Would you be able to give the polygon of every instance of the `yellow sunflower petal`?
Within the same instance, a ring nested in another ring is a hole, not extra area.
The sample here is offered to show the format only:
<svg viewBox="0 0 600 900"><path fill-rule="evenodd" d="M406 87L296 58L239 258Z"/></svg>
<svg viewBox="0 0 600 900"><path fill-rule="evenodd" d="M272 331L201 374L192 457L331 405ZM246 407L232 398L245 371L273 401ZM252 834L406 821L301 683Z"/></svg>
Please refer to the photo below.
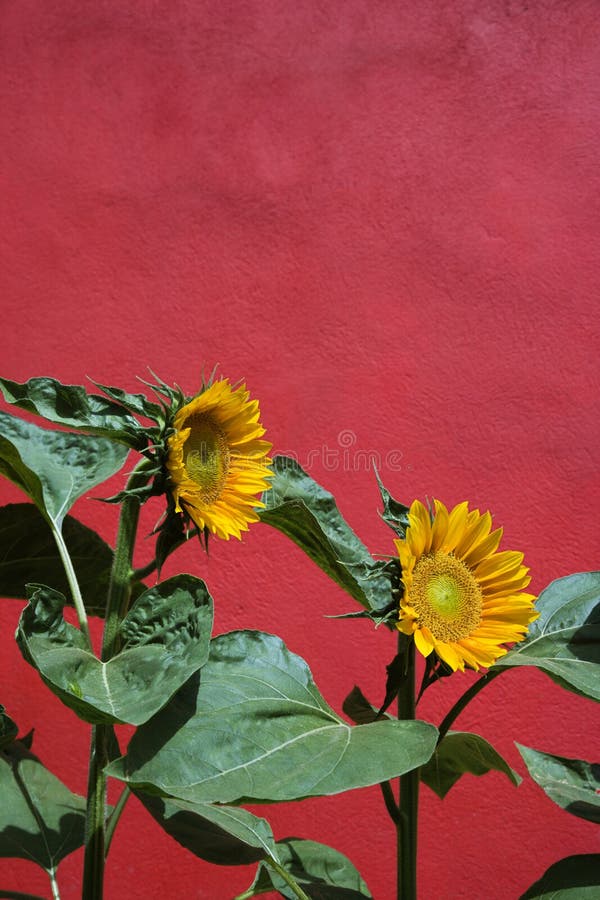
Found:
<svg viewBox="0 0 600 900"><path fill-rule="evenodd" d="M429 656L434 649L434 642L431 637L430 632L426 629L416 629L414 632L414 636L415 644L420 653L425 657Z"/></svg>
<svg viewBox="0 0 600 900"><path fill-rule="evenodd" d="M200 529L207 529L221 538L237 537L259 518L253 509L260 504L255 495L269 488L272 475L268 455L273 445L261 439L265 431L259 422L259 406L257 401L251 401L244 385L234 389L225 378L213 384L177 411L172 423L174 432L168 439L167 469L176 510L185 512Z"/></svg>
<svg viewBox="0 0 600 900"><path fill-rule="evenodd" d="M468 502L464 501L453 508L449 515L447 535L444 544L440 549L447 553L454 551L464 531L466 525L468 513Z"/></svg>
<svg viewBox="0 0 600 900"><path fill-rule="evenodd" d="M453 646L442 641L436 641L435 646L436 654L454 671L460 670L464 672L464 661L461 656Z"/></svg>
<svg viewBox="0 0 600 900"><path fill-rule="evenodd" d="M435 551L444 545L447 536L449 520L449 516L448 511L444 504L437 500L434 501L435 513L435 517L432 527L431 550Z"/></svg>
<svg viewBox="0 0 600 900"><path fill-rule="evenodd" d="M425 657L433 652L455 671L489 666L506 652L506 645L522 640L530 624L539 615L534 606L535 596L521 592L529 583L528 569L523 564L523 554L513 551L497 552L503 529L491 530L492 519L489 511L481 515L477 509L469 511L467 502L456 505L450 512L438 499L434 501L433 521L425 506L416 499L410 507L408 528L404 539L395 541L402 572L404 593L399 612L398 628L407 634L413 633L416 647Z"/></svg>
<svg viewBox="0 0 600 900"><path fill-rule="evenodd" d="M431 528L430 517L428 511L420 501L415 500L411 506L408 514L409 524L407 531L407 537L410 533L409 543L411 551L416 558L429 550L431 541Z"/></svg>
<svg viewBox="0 0 600 900"><path fill-rule="evenodd" d="M471 549L463 556L463 561L472 568L475 565L495 553L497 549L503 534L503 529L499 528L472 545Z"/></svg>

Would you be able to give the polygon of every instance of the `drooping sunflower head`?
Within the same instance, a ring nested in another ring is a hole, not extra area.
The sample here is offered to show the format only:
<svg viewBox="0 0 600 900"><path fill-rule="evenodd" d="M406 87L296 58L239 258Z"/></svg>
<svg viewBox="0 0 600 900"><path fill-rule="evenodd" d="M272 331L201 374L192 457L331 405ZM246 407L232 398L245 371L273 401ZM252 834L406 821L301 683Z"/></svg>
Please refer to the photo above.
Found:
<svg viewBox="0 0 600 900"><path fill-rule="evenodd" d="M395 541L401 565L404 593L400 604L398 629L414 638L417 649L426 657L433 651L452 669L489 667L508 650L504 645L523 640L529 625L539 615L534 606L535 596L521 591L530 583L529 570L523 564L523 553L509 551L497 552L503 529L491 530L492 519L489 512L469 511L467 502L460 503L450 511L439 501L435 499L432 514L416 499L410 508L405 539Z"/></svg>
<svg viewBox="0 0 600 900"><path fill-rule="evenodd" d="M271 472L268 454L273 445L261 438L266 433L259 420L260 414L258 401L251 401L244 385L234 389L226 378L213 383L196 397L178 409L171 424L175 432L169 437L166 464L176 512L185 512L201 530L205 529L226 540L232 535L239 538L251 522L259 521L255 509L262 505L255 496L270 487Z"/></svg>

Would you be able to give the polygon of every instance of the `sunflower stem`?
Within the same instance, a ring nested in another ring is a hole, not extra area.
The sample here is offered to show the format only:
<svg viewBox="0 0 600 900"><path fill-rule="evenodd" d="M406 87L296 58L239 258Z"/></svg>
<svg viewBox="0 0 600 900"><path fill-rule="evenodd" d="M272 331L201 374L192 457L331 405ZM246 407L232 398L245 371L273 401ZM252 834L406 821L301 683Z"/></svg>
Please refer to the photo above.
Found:
<svg viewBox="0 0 600 900"><path fill-rule="evenodd" d="M104 768L108 761L107 743L108 729L106 725L95 725L92 729L88 782L86 817L84 865L82 891L82 900L102 900L103 892L105 825L106 779Z"/></svg>
<svg viewBox="0 0 600 900"><path fill-rule="evenodd" d="M96 724L92 730L88 783L82 900L102 900L105 862L106 826L105 818L106 802L106 781L105 768L109 760L108 746L112 725ZM134 494L127 494L122 502L118 533L107 600L101 658L103 662L110 660L118 651L119 627L128 607L131 591L132 561L140 509L140 499ZM133 490L146 484L151 476L150 470L152 463L145 459L133 472L127 483L127 489Z"/></svg>
<svg viewBox="0 0 600 900"><path fill-rule="evenodd" d="M132 569L132 561L141 503L138 497L129 495L125 497L122 503L119 527L108 594L102 649L102 658L105 662L114 656L117 648L119 626L127 611L131 593ZM150 461L144 459L134 471L127 482L126 491L141 487L146 484L150 476L148 469L152 466Z"/></svg>
<svg viewBox="0 0 600 900"><path fill-rule="evenodd" d="M418 823L418 802L420 774L419 767L399 777L399 815L397 825L397 900L417 900L417 845ZM407 667L398 692L398 719L406 721L415 719L415 654L414 641L411 641L406 652Z"/></svg>
<svg viewBox="0 0 600 900"><path fill-rule="evenodd" d="M472 699L492 680L504 670L500 667L497 669L491 669L476 681L471 686L458 700L453 706L443 720L439 727L439 733L437 745L439 745L456 719Z"/></svg>

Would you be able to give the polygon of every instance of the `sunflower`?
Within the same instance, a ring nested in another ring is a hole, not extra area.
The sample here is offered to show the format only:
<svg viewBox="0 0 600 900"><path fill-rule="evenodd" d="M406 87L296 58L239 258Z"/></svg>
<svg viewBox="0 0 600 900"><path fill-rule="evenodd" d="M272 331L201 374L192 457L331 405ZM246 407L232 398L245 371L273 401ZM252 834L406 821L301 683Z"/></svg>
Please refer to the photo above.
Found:
<svg viewBox="0 0 600 900"><path fill-rule="evenodd" d="M239 538L250 522L259 521L255 508L264 505L255 499L257 494L270 487L268 479L272 476L268 454L273 444L260 439L265 432L259 421L260 414L258 401L251 401L244 385L234 389L226 378L215 382L176 412L173 422L174 433L168 439L167 469L177 512L185 512L200 529L206 529L226 540L232 535Z"/></svg>
<svg viewBox="0 0 600 900"><path fill-rule="evenodd" d="M506 644L523 640L529 625L539 615L533 606L536 596L521 592L529 583L528 568L523 565L523 553L510 551L496 552L502 535L502 528L491 532L491 514L469 511L467 502L460 503L449 512L444 504L435 499L432 514L416 499L409 508L409 523L404 540L395 540L401 565L404 594L400 604L399 630L408 635L413 635L417 649L427 658L432 651L454 671L458 669L488 667L507 652Z"/></svg>

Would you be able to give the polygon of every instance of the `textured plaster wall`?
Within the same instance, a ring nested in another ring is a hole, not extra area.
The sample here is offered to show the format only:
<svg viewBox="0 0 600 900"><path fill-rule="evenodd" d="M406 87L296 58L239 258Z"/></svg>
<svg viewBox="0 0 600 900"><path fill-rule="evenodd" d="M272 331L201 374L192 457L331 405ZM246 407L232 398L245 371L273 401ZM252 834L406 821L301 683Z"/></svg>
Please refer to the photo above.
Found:
<svg viewBox="0 0 600 900"><path fill-rule="evenodd" d="M598 344L600 20L597 2L466 0L455 2L200 2L140 0L3 0L0 6L2 373L17 380L43 373L81 384L87 376L132 389L148 365L193 392L203 365L248 381L277 450L295 453L338 497L341 509L374 552L391 553L391 535L379 520L376 481L364 465L364 451L378 453L385 482L398 498L438 496L450 504L468 497L505 525L505 548L524 549L537 591L555 577L598 565ZM326 696L337 709L354 682L377 698L394 639L363 624L323 618L352 609L352 602L275 532L255 527L243 542L214 545L208 562L195 545L181 552L176 564L206 578L217 600L217 629L254 626L275 632L308 660ZM597 851L597 829L560 811L529 781L517 790L501 775L463 779L444 802L422 791L421 898L504 900L517 897L551 862L570 853ZM484 691L459 721L460 728L481 731L523 773L512 739L566 756L597 757L598 715L592 704L563 692L539 673L509 672ZM107 883L107 900L175 897L226 900L252 880L250 870L209 868L173 843L131 801L116 837ZM279 837L292 833L330 842L353 858L378 900L393 900L394 849L377 788L350 795L265 810ZM18 654L11 639L21 604L6 600L0 609L0 699L25 730L35 726L37 751L74 790L85 791L86 730L49 695ZM47 892L45 877L28 864L3 860L0 888ZM437 722L472 678L458 675L426 697L422 715ZM111 541L115 532L114 511L88 499L75 512ZM61 866L62 900L75 900L82 856L76 854ZM149 531L161 510L148 509L143 528ZM2 485L2 501L21 499L15 489Z"/></svg>

